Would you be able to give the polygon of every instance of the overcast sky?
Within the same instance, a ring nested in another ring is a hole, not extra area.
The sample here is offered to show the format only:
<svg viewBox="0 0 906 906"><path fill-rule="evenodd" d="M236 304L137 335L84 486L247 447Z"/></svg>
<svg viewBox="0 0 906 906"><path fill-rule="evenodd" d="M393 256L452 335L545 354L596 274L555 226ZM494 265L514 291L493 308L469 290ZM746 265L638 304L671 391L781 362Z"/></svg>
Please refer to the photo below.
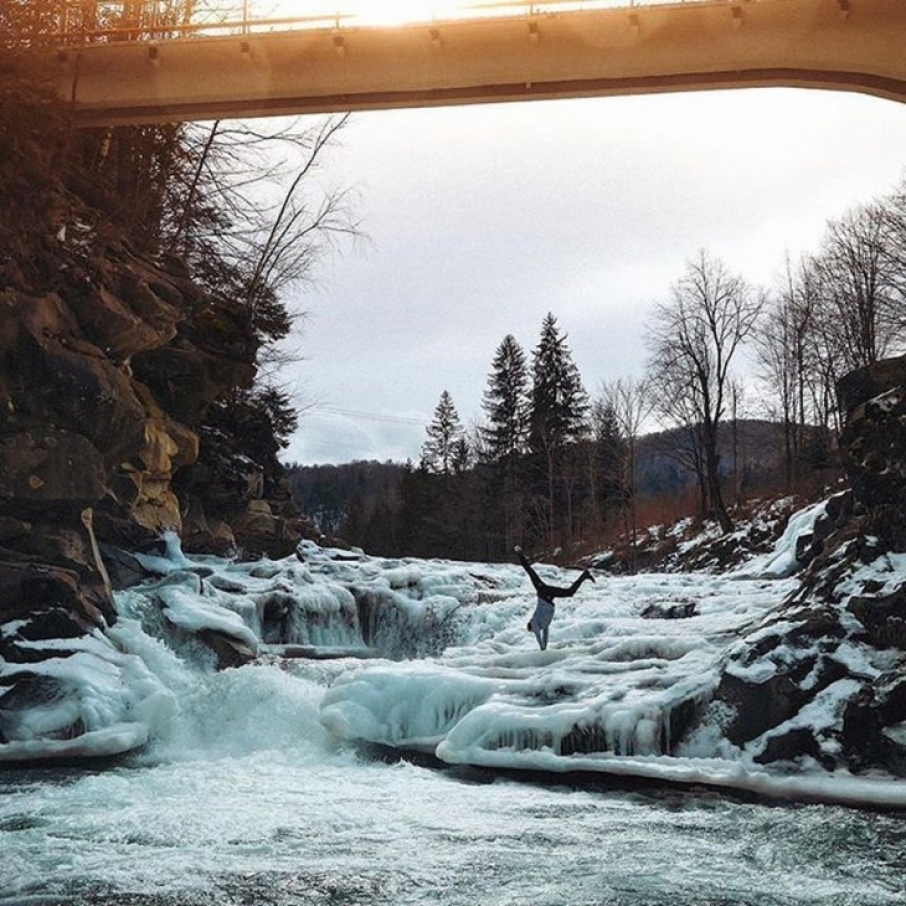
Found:
<svg viewBox="0 0 906 906"><path fill-rule="evenodd" d="M300 295L308 316L300 340L305 359L285 376L305 413L284 459L305 464L417 459L441 391L449 390L464 425L482 417L481 402L495 351L506 334L512 333L530 358L546 314L552 311L567 339L586 388L593 397L603 382L644 373L644 325L654 303L665 299L689 260L704 248L752 283L771 285L787 256L818 250L827 220L894 187L906 175L906 105L854 94L790 89L742 90L361 113L354 116L330 162L337 183L359 188L358 212L368 241L335 256L320 269L318 285Z"/></svg>

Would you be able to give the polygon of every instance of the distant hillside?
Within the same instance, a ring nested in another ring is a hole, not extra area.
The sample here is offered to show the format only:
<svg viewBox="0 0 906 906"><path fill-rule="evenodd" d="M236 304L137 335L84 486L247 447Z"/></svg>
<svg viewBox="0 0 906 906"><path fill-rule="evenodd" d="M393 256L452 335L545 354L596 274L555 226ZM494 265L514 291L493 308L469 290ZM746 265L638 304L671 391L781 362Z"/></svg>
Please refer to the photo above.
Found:
<svg viewBox="0 0 906 906"><path fill-rule="evenodd" d="M396 499L406 466L394 462L355 461L350 463L338 465L292 466L289 471L291 493L295 503L314 523L320 532L327 536L337 536L353 509L369 512L383 500Z"/></svg>
<svg viewBox="0 0 906 906"><path fill-rule="evenodd" d="M297 506L309 517L324 536L341 538L376 553L389 531L390 515L398 512L405 465L391 462L359 461L339 465L293 466L290 470L291 493ZM636 460L636 487L642 525L694 514L697 481L682 431L674 430L647 435L638 440ZM721 463L731 502L755 496L779 496L787 491L782 425L765 420L749 419L727 425L721 435ZM825 469L827 457L812 431L806 431L808 452L814 463L805 465L808 480L798 482L805 493L824 485L834 476Z"/></svg>
<svg viewBox="0 0 906 906"><path fill-rule="evenodd" d="M741 489L772 486L783 479L785 466L783 426L779 423L756 419L741 419L722 426L719 443L722 473L727 480L734 477ZM638 441L636 466L637 490L640 495L654 495L679 492L695 484L695 476L684 432L676 429L646 435ZM803 448L800 454L801 466L807 471L819 471L832 466L832 455L818 430L805 425L800 431L803 438Z"/></svg>

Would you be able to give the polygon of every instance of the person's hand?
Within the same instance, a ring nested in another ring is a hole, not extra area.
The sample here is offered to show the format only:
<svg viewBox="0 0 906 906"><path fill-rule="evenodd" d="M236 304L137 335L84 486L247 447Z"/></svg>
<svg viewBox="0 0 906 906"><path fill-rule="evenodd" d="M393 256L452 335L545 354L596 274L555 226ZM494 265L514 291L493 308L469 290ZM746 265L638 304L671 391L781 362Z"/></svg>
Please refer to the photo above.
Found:
<svg viewBox="0 0 906 906"><path fill-rule="evenodd" d="M523 552L521 546L517 545L515 545L513 549L516 554Z"/></svg>

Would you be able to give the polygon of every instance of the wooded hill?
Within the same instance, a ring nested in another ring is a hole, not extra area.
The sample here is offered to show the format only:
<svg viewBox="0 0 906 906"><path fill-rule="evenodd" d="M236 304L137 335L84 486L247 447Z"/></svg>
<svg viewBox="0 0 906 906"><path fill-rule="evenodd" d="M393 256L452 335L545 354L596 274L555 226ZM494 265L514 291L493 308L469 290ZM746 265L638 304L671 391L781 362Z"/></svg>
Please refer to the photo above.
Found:
<svg viewBox="0 0 906 906"><path fill-rule="evenodd" d="M410 463L357 461L339 465L291 466L289 472L293 500L326 539L359 547L374 555L503 560L512 555L505 538L487 467L479 464L460 475L433 475ZM793 491L806 496L841 477L835 454L822 440L823 432L807 431L808 441L795 488L791 486L786 474L782 425L765 420L749 419L726 423L720 435L721 469L726 495L731 508L753 498L779 496ZM699 517L696 471L684 460L685 445L681 430L648 434L637 440L635 455L636 522L642 526L671 523L686 516ZM586 532L566 544L562 555L569 558L615 543L630 532L625 490L613 487L614 495L582 520Z"/></svg>

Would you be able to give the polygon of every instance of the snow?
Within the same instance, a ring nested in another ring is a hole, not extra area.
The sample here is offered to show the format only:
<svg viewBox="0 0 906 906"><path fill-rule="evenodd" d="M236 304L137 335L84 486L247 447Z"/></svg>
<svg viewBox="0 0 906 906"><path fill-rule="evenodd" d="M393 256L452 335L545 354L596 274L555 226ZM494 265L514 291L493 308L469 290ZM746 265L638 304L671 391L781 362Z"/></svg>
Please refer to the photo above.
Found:
<svg viewBox="0 0 906 906"><path fill-rule="evenodd" d="M785 578L791 576L798 570L800 565L796 556L796 546L799 538L811 532L816 519L825 513L825 501L804 508L791 516L784 532L776 544L772 552L754 560L735 571L734 575L740 578Z"/></svg>
<svg viewBox="0 0 906 906"><path fill-rule="evenodd" d="M349 740L360 740L432 752L452 729L477 706L487 701L499 685L492 680L442 670L419 668L403 669L380 666L363 676L350 674L342 678L326 693L322 703L321 721L325 728L339 738Z"/></svg>
<svg viewBox="0 0 906 906"><path fill-rule="evenodd" d="M827 772L809 760L765 767L756 760L772 736L803 725L831 737L857 681L846 677L829 685L792 719L740 748L729 743L719 731L732 716L711 697L741 638L781 638L795 623L775 616L778 605L798 587L789 569L797 538L822 511L818 505L795 515L773 553L729 574L604 575L557 604L548 650L541 652L525 625L536 601L530 581L518 565L381 559L304 543L297 557L251 564L185 556L171 537L166 555L145 561L162 578L116 594L120 620L109 630L69 642L48 660L26 665L0 665L7 681L17 670L55 679L62 693L18 716L0 700L0 726L5 727L0 759L55 757L68 753L110 754L146 744L195 745L200 733L215 738L219 728L186 724L180 702L208 694L242 694L243 709L235 717L255 735L258 709L267 710L268 690L274 682L293 686L293 657L308 657L319 664L325 690L318 705L320 729L341 744L369 743L430 754L445 763L494 769L611 774L732 788L772 796L906 807L906 783ZM222 673L217 683L194 635L203 630L224 634L259 653L259 662ZM833 655L853 676L874 678L891 668L890 654L876 652L854 637L841 640ZM768 680L779 666L819 653L782 644L770 646L770 656L734 663L728 670L754 684ZM906 557L881 557L861 571L885 588L905 580ZM694 600L696 615L683 619L644 619L647 607ZM567 586L577 573L547 564L538 568L548 581ZM691 710L702 717L695 731L677 745ZM84 731L72 739L54 738L78 723ZM6 624L4 635L14 636L21 624Z"/></svg>
<svg viewBox="0 0 906 906"><path fill-rule="evenodd" d="M179 586L170 586L160 589L159 594L163 607L163 612L168 621L179 628L191 632L211 630L230 636L247 645L253 650L257 649L258 637L245 623L239 613L224 607L220 601L200 597L192 588L186 589Z"/></svg>

